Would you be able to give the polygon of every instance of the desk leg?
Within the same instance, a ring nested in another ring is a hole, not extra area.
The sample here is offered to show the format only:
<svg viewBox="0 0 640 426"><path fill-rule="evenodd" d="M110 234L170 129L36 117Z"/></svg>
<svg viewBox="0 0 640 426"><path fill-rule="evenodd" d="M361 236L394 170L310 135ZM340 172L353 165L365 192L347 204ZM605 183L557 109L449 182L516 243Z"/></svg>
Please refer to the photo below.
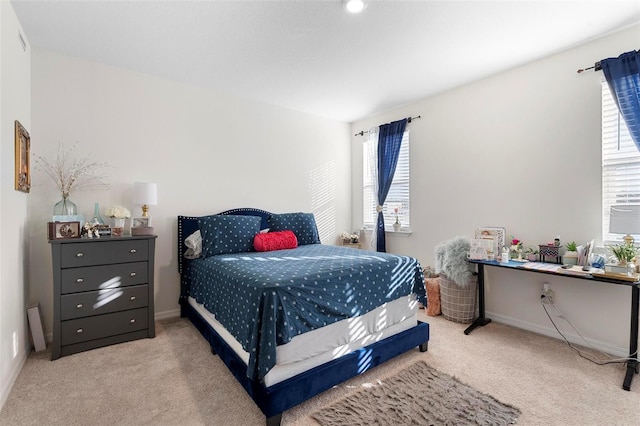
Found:
<svg viewBox="0 0 640 426"><path fill-rule="evenodd" d="M629 391L634 374L638 374L638 362L635 360L638 356L637 352L638 346L638 323L640 292L638 285L632 285L631 319L630 330L629 359L627 362L627 369L623 384L623 389Z"/></svg>
<svg viewBox="0 0 640 426"><path fill-rule="evenodd" d="M473 330L479 326L484 326L491 322L491 319L485 318L485 312L484 289L484 264L477 264L478 268L478 283L479 315L470 326L465 329L464 333L466 335L470 334Z"/></svg>

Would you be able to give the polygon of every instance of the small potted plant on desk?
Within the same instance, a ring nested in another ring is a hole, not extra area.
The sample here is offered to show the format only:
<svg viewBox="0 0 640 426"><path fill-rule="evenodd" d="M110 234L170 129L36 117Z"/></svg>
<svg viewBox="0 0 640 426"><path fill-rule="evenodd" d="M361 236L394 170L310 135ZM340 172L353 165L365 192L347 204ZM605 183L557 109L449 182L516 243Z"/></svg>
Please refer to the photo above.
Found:
<svg viewBox="0 0 640 426"><path fill-rule="evenodd" d="M527 260L531 262L534 262L538 260L538 252L539 252L537 248L533 246L531 246L527 248L525 252Z"/></svg>
<svg viewBox="0 0 640 426"><path fill-rule="evenodd" d="M638 251L631 242L626 242L613 246L606 246L613 254L616 258L618 263L615 265L609 264L605 265L605 272L626 273L632 269L631 265L635 271L633 264L634 260Z"/></svg>
<svg viewBox="0 0 640 426"><path fill-rule="evenodd" d="M578 255L577 246L574 240L566 245L566 250L562 258L563 263L566 264L576 265L577 263Z"/></svg>

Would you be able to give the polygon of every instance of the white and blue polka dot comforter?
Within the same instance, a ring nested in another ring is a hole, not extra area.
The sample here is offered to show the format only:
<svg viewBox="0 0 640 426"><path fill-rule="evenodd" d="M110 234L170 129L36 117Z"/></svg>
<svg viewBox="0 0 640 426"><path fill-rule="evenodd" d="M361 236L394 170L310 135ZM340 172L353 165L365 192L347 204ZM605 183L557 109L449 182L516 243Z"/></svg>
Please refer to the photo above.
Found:
<svg viewBox="0 0 640 426"><path fill-rule="evenodd" d="M275 364L276 345L288 343L295 336L332 323L364 314L385 303L414 292L423 304L425 297L422 270L417 258L318 244L310 244L291 249L260 253L254 252L218 255L192 261L190 295L207 308L242 345L250 355L247 377L262 379Z"/></svg>

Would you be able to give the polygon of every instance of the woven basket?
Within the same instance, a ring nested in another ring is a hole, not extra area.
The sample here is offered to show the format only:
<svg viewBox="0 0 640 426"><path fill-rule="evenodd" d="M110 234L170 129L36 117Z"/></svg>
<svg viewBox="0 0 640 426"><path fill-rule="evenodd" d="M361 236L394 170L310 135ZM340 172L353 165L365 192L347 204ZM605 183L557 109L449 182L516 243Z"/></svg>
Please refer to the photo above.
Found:
<svg viewBox="0 0 640 426"><path fill-rule="evenodd" d="M441 309L443 317L449 320L460 323L470 323L476 318L477 294L477 277L473 276L470 278L467 286L463 287L442 274L440 276L440 291Z"/></svg>

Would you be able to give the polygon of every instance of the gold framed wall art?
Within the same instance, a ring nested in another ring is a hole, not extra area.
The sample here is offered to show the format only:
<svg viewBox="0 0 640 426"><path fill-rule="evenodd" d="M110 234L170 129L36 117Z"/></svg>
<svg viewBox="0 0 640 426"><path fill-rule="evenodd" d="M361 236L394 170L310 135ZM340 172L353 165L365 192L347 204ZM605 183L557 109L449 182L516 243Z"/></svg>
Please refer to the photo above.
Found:
<svg viewBox="0 0 640 426"><path fill-rule="evenodd" d="M18 120L15 120L15 190L29 193L30 191L31 178L30 173L30 136L26 129L22 126Z"/></svg>

